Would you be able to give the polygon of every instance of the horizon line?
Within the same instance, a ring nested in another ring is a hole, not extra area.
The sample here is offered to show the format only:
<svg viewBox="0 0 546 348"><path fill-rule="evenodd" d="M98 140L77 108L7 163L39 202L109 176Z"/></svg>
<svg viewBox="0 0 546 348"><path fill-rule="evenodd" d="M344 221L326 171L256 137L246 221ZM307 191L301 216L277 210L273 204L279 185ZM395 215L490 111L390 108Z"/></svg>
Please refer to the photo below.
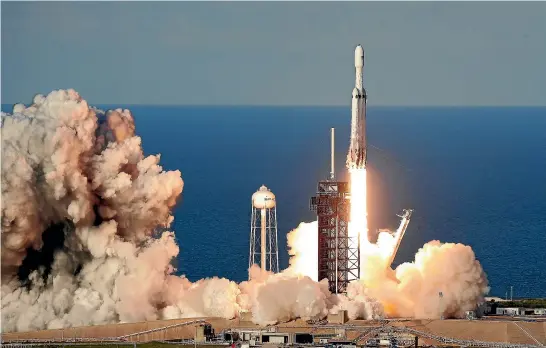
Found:
<svg viewBox="0 0 546 348"><path fill-rule="evenodd" d="M163 104L153 103L91 103L86 100L89 106L134 106L167 107L211 107L216 108L235 107L257 107L280 108L308 108L312 107L317 108L350 108L350 105L328 104L330 105L304 104L237 104L185 104L167 103ZM373 105L368 104L367 107L376 108L374 107L387 108L544 108L546 105L469 105L403 105L401 104L397 105L379 104ZM31 105L31 103L9 103L1 102L1 105L14 105L18 104Z"/></svg>

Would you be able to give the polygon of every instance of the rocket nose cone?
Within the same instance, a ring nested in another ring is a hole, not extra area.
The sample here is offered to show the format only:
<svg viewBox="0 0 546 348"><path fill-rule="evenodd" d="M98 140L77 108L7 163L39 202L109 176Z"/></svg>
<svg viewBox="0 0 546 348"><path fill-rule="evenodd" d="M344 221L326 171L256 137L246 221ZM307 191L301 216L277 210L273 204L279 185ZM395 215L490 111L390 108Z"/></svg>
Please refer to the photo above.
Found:
<svg viewBox="0 0 546 348"><path fill-rule="evenodd" d="M363 48L360 44L356 46L355 51L355 56L362 56L363 54Z"/></svg>
<svg viewBox="0 0 546 348"><path fill-rule="evenodd" d="M354 98L359 96L359 92L357 88L354 88L352 92L352 97Z"/></svg>
<svg viewBox="0 0 546 348"><path fill-rule="evenodd" d="M355 49L355 67L363 67L364 61L364 53L363 49L361 45L358 45Z"/></svg>

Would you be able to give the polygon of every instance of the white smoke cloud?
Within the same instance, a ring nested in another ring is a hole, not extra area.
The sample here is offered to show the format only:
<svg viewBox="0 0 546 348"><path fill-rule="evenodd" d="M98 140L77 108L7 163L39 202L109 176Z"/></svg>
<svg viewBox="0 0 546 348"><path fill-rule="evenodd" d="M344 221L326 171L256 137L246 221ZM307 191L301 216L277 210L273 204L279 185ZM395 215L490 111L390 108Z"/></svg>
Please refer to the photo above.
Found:
<svg viewBox="0 0 546 348"><path fill-rule="evenodd" d="M327 281L317 282L307 276L295 274L292 270L274 274L263 271L255 264L250 270L251 280L241 283L240 287L246 297L240 302L246 304L243 309L252 311L253 322L262 325L268 325L296 318L313 319L322 318L327 315L329 309L335 299L329 291Z"/></svg>
<svg viewBox="0 0 546 348"><path fill-rule="evenodd" d="M332 313L336 313L340 310L346 310L349 318L352 319L364 319L368 320L384 318L384 309L382 304L377 299L370 296L369 291L362 282L353 281L348 285L346 295L338 295L338 303L329 311Z"/></svg>
<svg viewBox="0 0 546 348"><path fill-rule="evenodd" d="M380 232L377 244L367 243L361 244L361 279L349 284L346 295L338 295L337 302L329 311L334 313L341 309L347 310L350 319L368 319L386 317L412 317L420 319L436 319L442 316L446 317L463 318L466 311L472 310L483 301L483 297L489 290L487 278L472 249L465 245L432 241L425 244L417 253L413 262L401 264L393 271L387 264L395 245L394 235L387 232ZM317 254L313 239L317 234L317 223L303 224L289 234L289 245L292 257L288 271L293 267L299 275L315 275ZM301 241L308 237L313 249ZM299 266L313 264L315 268Z"/></svg>
<svg viewBox="0 0 546 348"><path fill-rule="evenodd" d="M400 265L396 270L396 278L400 280L398 288L401 294L413 304L411 311L401 314L417 318L438 318L441 316L462 318L466 311L473 310L479 302L483 301L483 295L489 291L487 279L479 262L475 259L475 255L470 247L462 244L447 243L443 244L438 241L432 241L424 245L416 254L414 262ZM443 296L439 296L440 291Z"/></svg>
<svg viewBox="0 0 546 348"><path fill-rule="evenodd" d="M176 276L171 262L179 253L174 234L167 231L173 219L171 211L184 187L180 171L164 171L159 164L159 156L144 156L131 112L121 109L104 112L91 107L73 90L59 90L44 96L35 96L32 106L14 105L13 114L2 113L2 248L1 323L3 332L161 319L212 316L233 318L241 311L251 311L254 322L264 325L299 317L309 319L321 318L340 309L347 309L351 318L374 318L389 314L423 317L437 314L438 305L449 315L458 316L477 302L488 283L470 248L459 244L428 243L417 253L415 263L400 265L390 278L379 266L369 266L364 280L350 284L347 295L340 296L329 293L326 281L317 282L317 223L303 223L288 235L291 267L279 274L271 274L254 265L249 271L250 280L239 284L227 279L214 277L192 283L183 276ZM36 257L36 250L41 250L43 256L51 252L51 262L42 257L39 268L28 260ZM434 295L440 287L444 294L442 304L435 302ZM53 249L51 241L63 242Z"/></svg>
<svg viewBox="0 0 546 348"><path fill-rule="evenodd" d="M105 113L91 107L73 90L59 90L44 96L38 95L31 106L15 105L13 115L2 113L2 327L5 332L159 318L158 309L172 292L164 289L173 270L169 262L179 253L172 232L163 232L160 238L154 238L158 228L167 228L172 221L171 210L184 187L179 171L164 172L158 164L159 156L143 156L141 141L134 133L134 121L129 111L120 109ZM64 247L54 252L52 265L45 264L33 270L23 263L29 248L40 250L43 245L43 234L48 228L54 239L64 241ZM18 279L17 272L28 267L28 279Z"/></svg>
<svg viewBox="0 0 546 348"><path fill-rule="evenodd" d="M105 112L92 108L73 90L59 90L44 96L36 96L31 106L15 105L12 114L2 114L2 249L2 328L4 332L171 318L203 316L236 317L240 310L252 310L257 322L272 322L294 318L324 316L329 306L327 299L330 295L323 283L317 283L308 278L294 275L276 276L256 268L251 269L251 280L240 284L224 279L215 278L201 280L193 284L184 277L175 276L171 261L179 252L172 232L154 233L160 228L168 228L172 221L171 210L183 188L180 171L164 172L158 164L159 156L143 156L140 138L135 135L134 119L129 111L121 109ZM52 263L33 268L23 262L29 249L44 250L43 236L46 230L64 244L52 254ZM18 279L17 274L23 268L29 269L28 279ZM285 297L282 291L285 287L290 288Z"/></svg>
<svg viewBox="0 0 546 348"><path fill-rule="evenodd" d="M289 263L289 267L285 272L291 273L297 275L305 275L309 277L314 281L318 281L318 225L317 220L313 222L309 223L302 222L298 227L287 234L288 252L290 256Z"/></svg>

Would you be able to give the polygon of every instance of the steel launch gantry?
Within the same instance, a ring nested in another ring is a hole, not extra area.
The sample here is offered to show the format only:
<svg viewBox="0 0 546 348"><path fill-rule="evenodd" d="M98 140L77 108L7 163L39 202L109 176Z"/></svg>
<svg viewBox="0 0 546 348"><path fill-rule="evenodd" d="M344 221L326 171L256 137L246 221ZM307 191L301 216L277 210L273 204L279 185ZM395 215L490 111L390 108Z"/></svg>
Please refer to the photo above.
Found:
<svg viewBox="0 0 546 348"><path fill-rule="evenodd" d="M350 238L348 227L350 206L349 201L349 186L347 182L336 181L334 173L334 127L331 131L331 170L329 179L318 183L317 195L311 198L310 205L311 210L316 211L318 220L318 281L328 278L329 290L333 293L342 293L346 291L349 281L359 278L360 254L359 238Z"/></svg>

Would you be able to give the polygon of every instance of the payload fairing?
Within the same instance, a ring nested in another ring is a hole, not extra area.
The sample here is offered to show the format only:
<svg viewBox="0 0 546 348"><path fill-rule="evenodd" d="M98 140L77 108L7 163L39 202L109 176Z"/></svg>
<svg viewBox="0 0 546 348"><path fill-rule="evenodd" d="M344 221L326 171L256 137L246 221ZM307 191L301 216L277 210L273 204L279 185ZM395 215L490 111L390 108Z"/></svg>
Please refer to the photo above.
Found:
<svg viewBox="0 0 546 348"><path fill-rule="evenodd" d="M363 86L364 51L361 45L358 45L355 50L355 87L352 93L352 110L351 131L350 146L346 163L348 169L357 168L365 168L367 161L366 127L366 108L367 98L366 91Z"/></svg>

